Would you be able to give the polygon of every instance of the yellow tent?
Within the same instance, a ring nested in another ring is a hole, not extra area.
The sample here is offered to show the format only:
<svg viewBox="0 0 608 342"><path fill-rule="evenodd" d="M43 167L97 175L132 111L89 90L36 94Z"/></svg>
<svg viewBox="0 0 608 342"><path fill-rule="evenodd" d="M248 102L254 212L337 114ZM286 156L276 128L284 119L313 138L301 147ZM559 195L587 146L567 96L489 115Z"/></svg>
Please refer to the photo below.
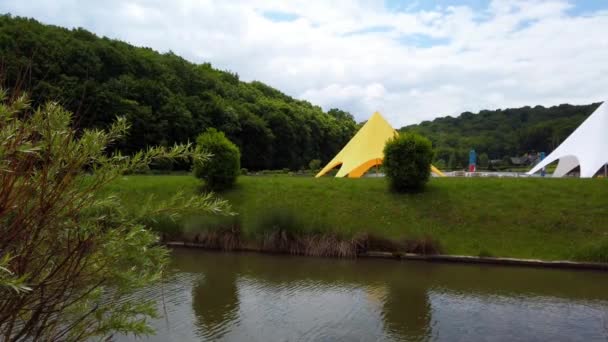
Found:
<svg viewBox="0 0 608 342"><path fill-rule="evenodd" d="M349 178L359 178L368 170L374 166L382 164L383 156L383 151L386 141L399 133L376 111L366 123L344 147L315 177L321 177L336 166L341 165L336 177L343 177L347 174ZM431 165L431 171L437 175L444 176L437 168Z"/></svg>

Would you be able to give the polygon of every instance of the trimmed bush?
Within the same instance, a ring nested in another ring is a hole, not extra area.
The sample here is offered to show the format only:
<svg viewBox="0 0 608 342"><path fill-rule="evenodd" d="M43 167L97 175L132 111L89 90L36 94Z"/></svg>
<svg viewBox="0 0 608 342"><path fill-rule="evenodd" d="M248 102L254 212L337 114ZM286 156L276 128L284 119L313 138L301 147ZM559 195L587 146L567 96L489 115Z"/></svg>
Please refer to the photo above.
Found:
<svg viewBox="0 0 608 342"><path fill-rule="evenodd" d="M398 135L387 142L384 149L384 158L383 165L386 176L392 189L398 192L415 192L423 189L430 176L430 166L434 155L431 142L426 138L414 133L407 133Z"/></svg>
<svg viewBox="0 0 608 342"><path fill-rule="evenodd" d="M212 154L211 160L203 164L198 163L194 165L194 174L196 177L204 180L208 189L217 191L227 189L232 187L240 172L240 152L237 146L225 137L224 133L213 128L209 128L203 133L198 136L196 141L198 147Z"/></svg>

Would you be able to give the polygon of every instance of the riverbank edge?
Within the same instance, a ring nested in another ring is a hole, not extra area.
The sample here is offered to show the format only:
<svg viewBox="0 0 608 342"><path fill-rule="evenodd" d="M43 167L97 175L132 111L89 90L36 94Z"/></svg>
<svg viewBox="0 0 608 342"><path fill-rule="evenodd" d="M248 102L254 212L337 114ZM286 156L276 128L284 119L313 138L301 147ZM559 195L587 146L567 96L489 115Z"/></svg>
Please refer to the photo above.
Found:
<svg viewBox="0 0 608 342"><path fill-rule="evenodd" d="M549 261L537 259L524 259L500 257L483 257L459 255L453 255L437 254L431 255L408 253L394 252L368 251L366 252L357 254L355 258L365 258L388 259L407 261L416 261L471 264L485 264L509 266L534 267L565 269L594 270L608 271L608 263L586 262L579 262L564 260ZM172 241L167 241L162 243L168 247L175 247L194 248L218 251L202 244L194 242ZM253 247L244 246L233 250L223 252L252 252L270 254L277 254L277 252L269 252Z"/></svg>

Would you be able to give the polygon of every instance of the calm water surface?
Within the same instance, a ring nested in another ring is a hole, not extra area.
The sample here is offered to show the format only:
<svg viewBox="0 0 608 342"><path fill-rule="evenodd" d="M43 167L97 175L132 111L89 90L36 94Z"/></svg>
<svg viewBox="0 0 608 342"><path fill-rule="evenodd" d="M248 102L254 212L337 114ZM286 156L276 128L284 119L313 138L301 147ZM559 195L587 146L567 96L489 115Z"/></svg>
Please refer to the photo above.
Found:
<svg viewBox="0 0 608 342"><path fill-rule="evenodd" d="M143 339L150 341L462 341L606 341L608 337L608 273L474 265L442 264L385 260L345 260L260 254L207 252L193 249L174 249L171 274L166 285L145 291L144 296L157 299L164 317L153 322L157 335ZM134 339L121 337L122 342Z"/></svg>

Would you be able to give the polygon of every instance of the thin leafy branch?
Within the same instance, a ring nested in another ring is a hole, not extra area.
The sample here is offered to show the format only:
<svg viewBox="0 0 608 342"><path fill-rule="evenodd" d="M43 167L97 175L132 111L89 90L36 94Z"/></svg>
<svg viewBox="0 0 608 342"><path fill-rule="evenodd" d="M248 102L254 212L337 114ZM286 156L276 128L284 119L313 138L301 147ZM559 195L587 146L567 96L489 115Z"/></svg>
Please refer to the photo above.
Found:
<svg viewBox="0 0 608 342"><path fill-rule="evenodd" d="M130 125L124 117L117 118L107 131L97 129L77 131L72 127L73 115L54 102L34 109L26 96L11 96L6 90L0 88L0 339L7 341L34 340L59 341L80 341L95 337L105 338L117 332L140 335L151 333L147 320L156 315L153 303L141 299L132 300L130 296L135 290L161 280L168 257L168 251L158 244L158 236L146 227L151 219L167 217L175 221L188 214L203 213L232 215L229 204L209 194L186 197L180 192L167 201L157 203L152 199L142 201L140 210L135 214L125 211L120 200L111 194L106 194L103 189L122 175L144 169L153 161L187 159L202 163L209 161L209 155L188 143L169 147L151 147L131 155L123 155L113 147L128 135Z"/></svg>

